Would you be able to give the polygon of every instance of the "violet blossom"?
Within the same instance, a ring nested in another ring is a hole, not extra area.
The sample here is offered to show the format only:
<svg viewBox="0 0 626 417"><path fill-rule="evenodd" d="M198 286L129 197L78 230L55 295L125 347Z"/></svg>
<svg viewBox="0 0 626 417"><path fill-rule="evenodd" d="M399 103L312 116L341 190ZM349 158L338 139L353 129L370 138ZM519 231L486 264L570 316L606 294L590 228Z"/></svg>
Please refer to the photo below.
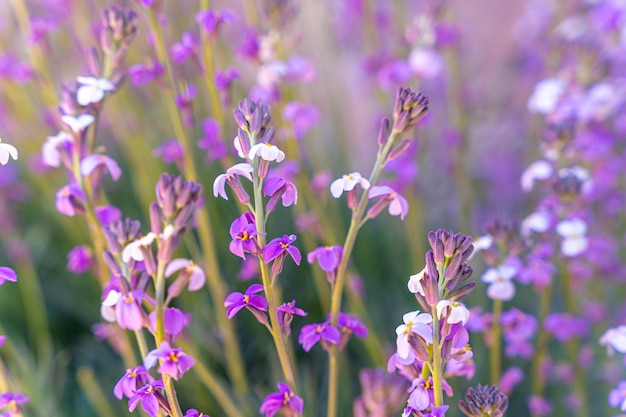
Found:
<svg viewBox="0 0 626 417"><path fill-rule="evenodd" d="M154 381L154 379L143 366L140 365L133 368L127 369L125 373L114 386L114 395L121 400L124 396L130 399L138 389L146 384Z"/></svg>
<svg viewBox="0 0 626 417"><path fill-rule="evenodd" d="M6 282L16 282L17 280L17 275L14 270L8 267L2 266L0 266L0 286L4 284Z"/></svg>
<svg viewBox="0 0 626 417"><path fill-rule="evenodd" d="M231 253L245 259L245 253L258 254L257 238L258 234L256 227L254 214L248 212L243 214L232 222L230 229L230 233L232 240L229 246Z"/></svg>
<svg viewBox="0 0 626 417"><path fill-rule="evenodd" d="M295 395L289 386L283 382L279 382L277 385L279 392L273 393L266 396L260 408L259 412L267 417L272 417L280 411L287 417L295 417L298 415L302 414L304 403L301 397Z"/></svg>
<svg viewBox="0 0 626 417"><path fill-rule="evenodd" d="M228 318L232 319L241 309L246 308L256 317L259 322L263 323L267 323L267 318L264 312L269 308L266 299L260 295L256 295L256 293L264 291L262 284L253 284L246 290L245 294L238 292L233 292L227 296L224 302Z"/></svg>
<svg viewBox="0 0 626 417"><path fill-rule="evenodd" d="M301 259L301 255L299 249L293 245L296 239L296 235L285 235L280 238L276 238L272 240L263 247L263 253L264 261L267 265L270 261L274 261L272 268L272 272L275 276L282 271L284 260L288 255L292 258L296 265L300 265Z"/></svg>
<svg viewBox="0 0 626 417"><path fill-rule="evenodd" d="M144 361L144 365L146 369L150 369L160 360L160 365L157 371L163 376L167 375L177 380L195 364L195 360L190 356L184 353L181 348L172 348L167 341L163 341L158 349L155 349L148 353Z"/></svg>
<svg viewBox="0 0 626 417"><path fill-rule="evenodd" d="M142 409L152 417L156 417L161 409L166 413L170 414L170 409L168 401L160 390L164 390L164 383L160 380L155 381L147 384L135 392L128 402L129 411L132 413L141 402Z"/></svg>
<svg viewBox="0 0 626 417"><path fill-rule="evenodd" d="M291 301L280 305L277 309L277 313L282 332L284 334L288 336L291 334L291 323L294 315L302 316L303 317L309 315L305 311L301 309L296 307L295 299Z"/></svg>
<svg viewBox="0 0 626 417"><path fill-rule="evenodd" d="M67 255L67 269L71 272L77 274L81 274L85 272L90 268L93 258L91 251L89 248L83 245L81 245L73 248Z"/></svg>
<svg viewBox="0 0 626 417"><path fill-rule="evenodd" d="M316 323L303 326L300 333L298 341L306 352L308 352L312 349L314 345L321 341L323 347L327 348L331 345L339 344L341 339L341 335L338 329L333 326L328 322L324 322L322 323Z"/></svg>

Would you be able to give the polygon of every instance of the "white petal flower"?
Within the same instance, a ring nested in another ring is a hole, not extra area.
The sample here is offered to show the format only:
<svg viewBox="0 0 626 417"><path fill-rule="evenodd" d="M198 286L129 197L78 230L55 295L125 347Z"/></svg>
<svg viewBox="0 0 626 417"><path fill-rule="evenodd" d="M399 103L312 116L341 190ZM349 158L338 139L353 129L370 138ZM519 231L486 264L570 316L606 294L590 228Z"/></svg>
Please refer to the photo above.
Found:
<svg viewBox="0 0 626 417"><path fill-rule="evenodd" d="M441 300L437 303L436 307L438 318L447 317L447 323L451 324L462 323L462 326L466 324L470 316L470 313L463 303L458 302L449 300Z"/></svg>
<svg viewBox="0 0 626 417"><path fill-rule="evenodd" d="M409 280L408 283L408 288L410 292L414 294L417 293L425 297L425 293L422 286L421 281L423 277L426 270L426 268L425 268L418 273L414 275L411 275Z"/></svg>
<svg viewBox="0 0 626 417"><path fill-rule="evenodd" d="M92 103L97 103L101 101L107 91L113 91L115 88L112 82L105 78L85 77L80 76L76 79L81 85L77 91L77 102L82 106L86 106Z"/></svg>
<svg viewBox="0 0 626 417"><path fill-rule="evenodd" d="M269 143L258 143L253 146L250 150L249 155L249 159L253 160L255 156L259 155L263 160L270 161L275 161L278 163L282 162L285 158L285 153L276 146Z"/></svg>
<svg viewBox="0 0 626 417"><path fill-rule="evenodd" d="M330 190L334 198L339 198L344 191L349 191L353 190L356 185L360 184L363 189L369 189L370 185L369 181L361 176L361 174L357 172L355 172L345 175L331 183Z"/></svg>
<svg viewBox="0 0 626 417"><path fill-rule="evenodd" d="M522 190L526 192L530 191L533 187L536 180L545 180L549 178L553 175L553 169L552 164L544 160L534 161L522 174L521 177L521 186Z"/></svg>
<svg viewBox="0 0 626 417"><path fill-rule="evenodd" d="M107 296L101 303L101 310L100 310L102 318L103 318L109 322L115 322L116 320L115 310L114 307L120 299L121 295L118 291L112 290L108 292Z"/></svg>
<svg viewBox="0 0 626 417"><path fill-rule="evenodd" d="M42 159L44 164L50 167L59 167L61 163L61 153L59 149L63 144L71 142L70 136L64 131L60 131L57 135L48 137L46 141L42 147Z"/></svg>
<svg viewBox="0 0 626 417"><path fill-rule="evenodd" d="M540 233L546 232L550 227L551 221L550 214L543 212L534 212L523 220L521 224L520 230L522 235L526 237L530 235L532 231L533 232Z"/></svg>
<svg viewBox="0 0 626 417"><path fill-rule="evenodd" d="M131 242L126 245L122 252L122 259L125 263L130 261L130 259L134 259L136 261L143 261L144 257L140 247L146 247L152 244L152 243L157 236L151 232L145 236L141 237L141 238Z"/></svg>
<svg viewBox="0 0 626 417"><path fill-rule="evenodd" d="M18 152L15 146L6 143L2 143L0 138L0 165L4 165L8 163L10 157L15 160L19 159L18 158Z"/></svg>
<svg viewBox="0 0 626 417"><path fill-rule="evenodd" d="M84 130L95 121L94 117L90 114L82 114L76 117L69 115L63 115L60 120L69 127L73 132L78 133Z"/></svg>
<svg viewBox="0 0 626 417"><path fill-rule="evenodd" d="M565 92L567 87L564 80L557 78L549 78L538 83L535 87L527 105L528 109L531 113L539 113L544 115L548 115L553 112L556 108L560 99Z"/></svg>
<svg viewBox="0 0 626 417"><path fill-rule="evenodd" d="M514 284L510 281L497 281L490 285L487 289L487 293L488 297L494 300L509 301L514 297L515 293L515 288Z"/></svg>
<svg viewBox="0 0 626 417"><path fill-rule="evenodd" d="M437 77L442 73L444 66L443 60L439 52L431 48L426 48L420 47L411 51L408 58L408 63L410 68L413 73L422 79L431 79Z"/></svg>
<svg viewBox="0 0 626 417"><path fill-rule="evenodd" d="M599 340L600 345L607 346L608 353L611 355L616 351L622 353L626 353L626 326L622 325L615 328L610 328L603 334Z"/></svg>
<svg viewBox="0 0 626 417"><path fill-rule="evenodd" d="M490 235L485 235L480 237L473 240L474 251L479 251L489 249L493 244L493 237Z"/></svg>
<svg viewBox="0 0 626 417"><path fill-rule="evenodd" d="M561 251L565 256L572 257L576 256L584 252L588 246L588 241L586 237L587 228L586 224L582 219L574 219L564 220L558 223L556 229L557 232L563 239L561 243Z"/></svg>

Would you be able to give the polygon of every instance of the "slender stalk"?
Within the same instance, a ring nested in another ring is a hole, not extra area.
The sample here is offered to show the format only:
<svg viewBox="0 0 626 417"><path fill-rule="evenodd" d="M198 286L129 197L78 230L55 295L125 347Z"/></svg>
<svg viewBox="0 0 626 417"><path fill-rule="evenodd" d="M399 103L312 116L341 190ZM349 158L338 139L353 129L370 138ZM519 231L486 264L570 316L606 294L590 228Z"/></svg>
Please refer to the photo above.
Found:
<svg viewBox="0 0 626 417"><path fill-rule="evenodd" d="M267 266L262 257L259 257L259 261L263 286L268 304L268 313L270 320L271 328L271 332L284 376L288 384L295 394L297 392L297 388L295 375L282 334L279 320L277 312L277 295L272 287L271 276ZM265 232L265 220L262 192L262 181L256 175L253 177L254 197L256 226L259 234L257 239L259 247L262 248L266 245ZM255 168L258 167L258 162L255 162Z"/></svg>
<svg viewBox="0 0 626 417"><path fill-rule="evenodd" d="M341 306L342 296L347 277L347 266L352 253L358 232L361 227L368 201L368 194L364 191L357 207L353 212L348 232L343 247L342 259L338 268L336 279L332 289L331 300L331 321L333 325L337 324L338 316ZM332 348L329 352L329 371L328 400L327 417L335 417L337 410L337 387L338 369L337 356L338 352L336 348ZM379 177L390 150L400 133L394 129L391 131L383 149L379 151L371 174L369 180L371 186L375 185Z"/></svg>
<svg viewBox="0 0 626 417"><path fill-rule="evenodd" d="M541 365L547 353L547 351L549 336L544 326L545 319L549 313L551 296L551 285L549 285L541 291L539 295L540 299L540 309L538 318L539 324L537 339L537 344L532 364L532 381L531 386L533 395L541 396L543 394L544 386L544 380L541 373Z"/></svg>
<svg viewBox="0 0 626 417"><path fill-rule="evenodd" d="M225 311L221 307L226 296L226 290L219 267L218 259L207 207L198 208L196 219L198 228L198 235L204 253L207 281L212 298L218 323L224 342L224 350L227 371L235 386L240 393L245 394L249 392L248 384L243 366L244 362L232 322L227 318ZM149 26L155 37L155 46L158 59L165 65L169 83L169 88L166 93L168 110L174 130L184 151L184 175L190 180L197 180L198 176L193 156L191 141L185 131L180 114L175 102L176 90L170 61L165 44L163 34L154 11L150 10L148 14Z"/></svg>
<svg viewBox="0 0 626 417"><path fill-rule="evenodd" d="M434 402L436 407L443 405L442 373L442 368L441 347L440 336L439 321L437 318L437 312L436 305L431 305L431 314L433 318L433 340L432 345L433 349L432 353L431 374L433 380Z"/></svg>
<svg viewBox="0 0 626 417"><path fill-rule="evenodd" d="M501 332L502 332L500 320L502 309L502 300L494 300L493 305L493 316L492 329L491 333L492 337L490 349L490 366L491 384L498 386L501 374Z"/></svg>
<svg viewBox="0 0 626 417"><path fill-rule="evenodd" d="M80 367L77 372L77 379L82 389L92 406L100 417L111 417L116 415L116 414L95 378L92 370L87 367Z"/></svg>

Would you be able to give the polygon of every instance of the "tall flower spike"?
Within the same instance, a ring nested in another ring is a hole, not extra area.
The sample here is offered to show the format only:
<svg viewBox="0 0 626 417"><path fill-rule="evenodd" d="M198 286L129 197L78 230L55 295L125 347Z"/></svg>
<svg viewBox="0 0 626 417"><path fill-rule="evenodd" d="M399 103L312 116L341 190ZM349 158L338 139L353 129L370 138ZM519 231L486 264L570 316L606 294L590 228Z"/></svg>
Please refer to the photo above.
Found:
<svg viewBox="0 0 626 417"><path fill-rule="evenodd" d="M416 93L409 88L400 88L397 93L393 113L394 118L393 129L399 132L406 132L421 119L425 116L428 110L428 99L420 93Z"/></svg>
<svg viewBox="0 0 626 417"><path fill-rule="evenodd" d="M469 417L502 417L508 407L508 397L495 386L479 385L475 389L470 386L463 400L459 400L459 407L464 414Z"/></svg>

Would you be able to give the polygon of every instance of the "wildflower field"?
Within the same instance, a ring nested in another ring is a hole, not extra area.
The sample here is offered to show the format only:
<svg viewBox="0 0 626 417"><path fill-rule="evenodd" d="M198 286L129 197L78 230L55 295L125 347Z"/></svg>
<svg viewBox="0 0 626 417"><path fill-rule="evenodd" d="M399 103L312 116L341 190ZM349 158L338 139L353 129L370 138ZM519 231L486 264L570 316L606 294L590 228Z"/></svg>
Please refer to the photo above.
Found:
<svg viewBox="0 0 626 417"><path fill-rule="evenodd" d="M0 417L227 416L385 417L626 416L626 3L622 0L170 0L0 0Z"/></svg>

